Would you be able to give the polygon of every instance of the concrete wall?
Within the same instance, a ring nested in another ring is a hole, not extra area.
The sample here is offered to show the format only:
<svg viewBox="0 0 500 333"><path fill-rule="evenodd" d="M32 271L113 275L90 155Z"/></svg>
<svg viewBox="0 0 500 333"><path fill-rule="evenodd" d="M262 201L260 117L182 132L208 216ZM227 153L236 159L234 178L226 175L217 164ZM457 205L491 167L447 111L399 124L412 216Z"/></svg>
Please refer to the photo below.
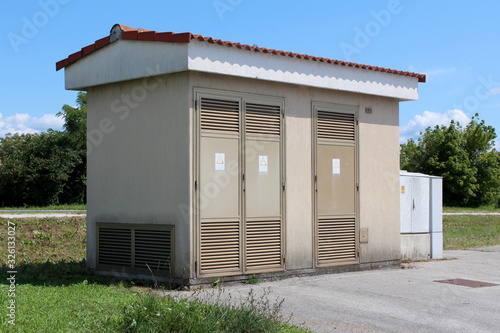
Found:
<svg viewBox="0 0 500 333"><path fill-rule="evenodd" d="M286 269L312 268L314 264L313 251L313 221L312 162L312 101L356 105L360 105L359 128L359 161L360 199L359 222L361 228L368 228L368 242L360 245L360 263L374 262L400 259L399 198L399 133L398 100L388 98L286 84L195 72L190 72L190 91L196 87L265 95L285 98L286 176L287 185L286 196ZM365 107L373 108L371 114L364 114ZM191 110L194 105L191 97Z"/></svg>
<svg viewBox="0 0 500 333"><path fill-rule="evenodd" d="M188 76L186 72L165 76L128 81L110 85L96 86L88 90L88 204L87 228L88 238L87 257L90 267L96 267L96 222L144 223L149 224L168 224L175 225L175 249L176 261L175 274L179 277L187 277L189 271L191 235L189 210L191 182L190 175L191 138L189 130L190 122L188 88Z"/></svg>

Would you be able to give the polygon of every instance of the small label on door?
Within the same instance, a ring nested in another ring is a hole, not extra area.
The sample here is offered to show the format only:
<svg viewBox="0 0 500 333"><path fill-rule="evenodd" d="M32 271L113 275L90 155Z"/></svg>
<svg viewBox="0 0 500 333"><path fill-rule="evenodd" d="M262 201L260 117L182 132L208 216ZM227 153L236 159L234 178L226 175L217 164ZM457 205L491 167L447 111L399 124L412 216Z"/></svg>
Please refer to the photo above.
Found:
<svg viewBox="0 0 500 333"><path fill-rule="evenodd" d="M268 156L259 156L259 172L268 172Z"/></svg>
<svg viewBox="0 0 500 333"><path fill-rule="evenodd" d="M215 170L224 171L225 169L225 154L223 153L215 153Z"/></svg>
<svg viewBox="0 0 500 333"><path fill-rule="evenodd" d="M404 194L405 192L405 186L401 186L401 193Z"/></svg>
<svg viewBox="0 0 500 333"><path fill-rule="evenodd" d="M340 174L340 159L332 159L332 174Z"/></svg>

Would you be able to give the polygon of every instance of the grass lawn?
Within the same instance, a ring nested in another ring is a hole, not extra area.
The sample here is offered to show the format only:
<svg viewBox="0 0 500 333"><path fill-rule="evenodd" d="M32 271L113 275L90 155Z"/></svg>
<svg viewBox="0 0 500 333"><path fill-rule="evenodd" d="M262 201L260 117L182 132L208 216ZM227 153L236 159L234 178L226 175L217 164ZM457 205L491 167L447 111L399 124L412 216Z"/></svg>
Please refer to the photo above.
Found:
<svg viewBox="0 0 500 333"><path fill-rule="evenodd" d="M475 208L461 207L443 207L443 212L448 213L477 213L481 212L492 213L500 213L500 208L493 206L483 206Z"/></svg>
<svg viewBox="0 0 500 333"><path fill-rule="evenodd" d="M41 211L62 210L86 210L86 205L82 204L75 204L73 205L54 205L42 207L32 207L28 206L20 207L0 207L0 211L4 210L8 211L13 210L25 210L27 211L32 210Z"/></svg>
<svg viewBox="0 0 500 333"><path fill-rule="evenodd" d="M450 215L446 216L443 216L443 236L444 250L463 249L474 247L488 246L495 245L500 245L500 215L480 215L476 216L472 215Z"/></svg>
<svg viewBox="0 0 500 333"><path fill-rule="evenodd" d="M0 219L0 250L4 254L0 269L0 332L185 332L229 332L288 332L292 333L308 331L286 324L287 320L280 312L282 300L273 300L270 294L266 300L254 300L250 294L248 299L236 305L221 301L211 306L196 301L169 297L157 297L148 283L129 282L118 281L109 277L96 277L88 271L84 260L85 246L85 217L67 218L23 219ZM6 261L8 248L7 241L8 221L16 225L15 291L8 282ZM8 304L15 299L15 326L8 323Z"/></svg>

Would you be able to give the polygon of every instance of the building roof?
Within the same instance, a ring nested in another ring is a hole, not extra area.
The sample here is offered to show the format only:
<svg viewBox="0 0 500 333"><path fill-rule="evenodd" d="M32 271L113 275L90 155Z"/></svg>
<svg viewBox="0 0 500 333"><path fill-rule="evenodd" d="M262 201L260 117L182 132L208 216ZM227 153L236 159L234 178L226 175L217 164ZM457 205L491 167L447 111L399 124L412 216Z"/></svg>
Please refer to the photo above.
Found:
<svg viewBox="0 0 500 333"><path fill-rule="evenodd" d="M220 45L222 47L229 47L261 53L271 54L311 61L326 63L334 65L350 67L375 71L418 78L418 82L425 82L426 78L425 74L415 73L356 63L290 52L266 48L216 39L188 32L183 33L165 32L158 32L140 28L138 29L133 28L119 24L115 24L111 30L110 35L95 41L95 43L82 48L81 50L70 55L66 58L56 63L56 71L68 66L96 51L119 39L126 40L153 41L160 42L183 43L189 43L194 40Z"/></svg>

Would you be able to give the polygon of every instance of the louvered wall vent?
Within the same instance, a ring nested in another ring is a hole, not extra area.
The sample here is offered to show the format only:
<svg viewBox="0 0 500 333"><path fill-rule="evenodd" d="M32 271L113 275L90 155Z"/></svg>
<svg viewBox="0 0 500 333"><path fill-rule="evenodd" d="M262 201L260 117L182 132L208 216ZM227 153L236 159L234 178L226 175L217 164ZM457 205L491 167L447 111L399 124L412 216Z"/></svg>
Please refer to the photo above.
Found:
<svg viewBox="0 0 500 333"><path fill-rule="evenodd" d="M245 109L245 118L246 134L255 134L280 135L280 122L281 110L280 106L266 105L261 104L247 103Z"/></svg>
<svg viewBox="0 0 500 333"><path fill-rule="evenodd" d="M247 269L249 269L281 267L282 258L281 247L281 221L277 220L272 220L270 221L247 221L246 226L246 261Z"/></svg>
<svg viewBox="0 0 500 333"><path fill-rule="evenodd" d="M106 223L97 223L98 233L98 250L97 261L99 266L110 266L119 267L136 270L170 271L173 264L173 251L174 247L173 240L173 226L159 225L149 225Z"/></svg>
<svg viewBox="0 0 500 333"><path fill-rule="evenodd" d="M318 259L319 263L341 261L356 261L356 243L355 222L355 218L320 218L318 222Z"/></svg>
<svg viewBox="0 0 500 333"><path fill-rule="evenodd" d="M332 112L320 111L318 109L317 116L317 132L318 138L323 139L328 139L348 141L355 141L355 123L354 114Z"/></svg>
<svg viewBox="0 0 500 333"><path fill-rule="evenodd" d="M229 221L219 222L207 221L201 223L201 233L200 237L201 243L201 273L229 271L240 270L239 232L240 234L239 221Z"/></svg>
<svg viewBox="0 0 500 333"><path fill-rule="evenodd" d="M239 101L233 101L205 98L201 98L201 129L204 130L216 131L233 132L239 132Z"/></svg>

